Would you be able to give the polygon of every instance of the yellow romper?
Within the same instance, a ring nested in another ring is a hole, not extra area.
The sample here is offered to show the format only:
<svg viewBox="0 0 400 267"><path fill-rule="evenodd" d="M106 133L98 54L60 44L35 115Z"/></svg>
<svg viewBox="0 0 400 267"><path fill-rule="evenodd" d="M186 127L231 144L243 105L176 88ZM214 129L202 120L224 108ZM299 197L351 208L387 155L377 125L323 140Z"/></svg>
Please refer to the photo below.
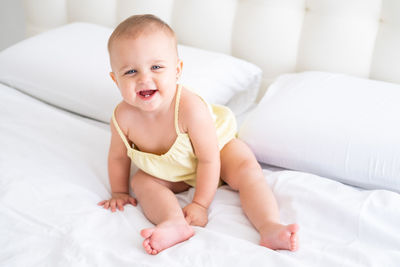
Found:
<svg viewBox="0 0 400 267"><path fill-rule="evenodd" d="M160 155L141 151L131 147L128 142L126 137L119 127L115 117L115 108L112 117L112 121L127 149L127 155L138 168L147 173L155 177L172 182L178 182L182 181L192 186L196 186L196 179L197 159L195 154L188 134L180 132L178 124L178 117L180 97L182 85L178 85L176 96L174 120L177 137L175 141L168 151L164 154ZM229 141L235 137L237 129L236 120L231 110L225 106L215 105L208 105L213 115L217 133L219 149L221 150Z"/></svg>

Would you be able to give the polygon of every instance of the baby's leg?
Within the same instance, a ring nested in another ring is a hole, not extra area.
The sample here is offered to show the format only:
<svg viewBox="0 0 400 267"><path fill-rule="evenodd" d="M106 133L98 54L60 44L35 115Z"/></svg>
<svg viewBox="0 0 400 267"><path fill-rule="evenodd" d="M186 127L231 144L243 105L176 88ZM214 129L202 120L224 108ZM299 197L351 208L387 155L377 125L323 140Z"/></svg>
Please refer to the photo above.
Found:
<svg viewBox="0 0 400 267"><path fill-rule="evenodd" d="M245 213L251 222L261 235L260 244L272 249L284 249L294 251L298 249L298 240L297 233L299 229L298 224L284 225L280 223L278 206L275 198L265 179L261 169L252 152L242 141L235 139L225 145L221 152L221 178L234 189L239 191L242 206Z"/></svg>
<svg viewBox="0 0 400 267"><path fill-rule="evenodd" d="M154 255L163 250L188 239L195 234L191 226L189 226L185 219L181 208L173 191L180 191L189 188L182 184L174 184L165 182L151 176L139 170L132 179L132 186L136 197L143 210L145 215L150 221L156 225L155 227L141 230L141 234L144 238L143 245L147 253Z"/></svg>

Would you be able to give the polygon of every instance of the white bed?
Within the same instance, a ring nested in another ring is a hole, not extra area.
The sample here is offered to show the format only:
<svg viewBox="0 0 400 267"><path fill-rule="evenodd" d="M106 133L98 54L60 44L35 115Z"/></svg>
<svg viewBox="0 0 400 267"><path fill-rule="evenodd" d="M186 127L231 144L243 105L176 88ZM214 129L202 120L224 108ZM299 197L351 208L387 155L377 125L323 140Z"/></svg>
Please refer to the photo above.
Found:
<svg viewBox="0 0 400 267"><path fill-rule="evenodd" d="M400 266L400 148L399 135L400 65L400 53L394 48L399 46L400 23L395 15L400 9L397 1L279 1L177 1L43 1L25 1L31 35L74 21L85 21L110 27L131 13L155 13L171 23L180 38L180 52L188 64L184 83L198 85L202 81L195 78L198 73L227 90L212 94L216 88L201 88L204 95L210 102L223 102L234 109L240 122L239 136L252 147L277 198L283 223L297 222L300 226L300 248L298 252L274 251L257 245L259 236L241 211L238 194L225 186L219 188L209 211L209 224L204 228L196 227L194 237L154 256L145 253L139 231L151 225L138 207L126 206L125 212L110 213L95 204L111 195L107 174L107 153L110 135L108 125L111 110L118 99L118 92L107 75L106 41L110 29L86 23L76 23L37 35L0 53L0 247L0 266L389 266ZM209 58L219 58L214 63L218 68L209 73L201 65ZM194 190L177 195L181 204L190 203ZM345 37L359 46L342 45ZM225 56L221 52L230 54L257 65ZM344 35L333 30L345 24ZM316 33L322 29L331 33L328 37ZM322 56L322 47L331 51L330 55ZM260 67L263 72L261 89L258 94L261 75ZM353 40L351 31L359 33ZM217 20L218 27L209 28ZM208 51L194 49L189 46L199 47ZM300 73L307 70L324 71ZM270 84L266 96L263 91ZM256 108L253 103L258 93Z"/></svg>

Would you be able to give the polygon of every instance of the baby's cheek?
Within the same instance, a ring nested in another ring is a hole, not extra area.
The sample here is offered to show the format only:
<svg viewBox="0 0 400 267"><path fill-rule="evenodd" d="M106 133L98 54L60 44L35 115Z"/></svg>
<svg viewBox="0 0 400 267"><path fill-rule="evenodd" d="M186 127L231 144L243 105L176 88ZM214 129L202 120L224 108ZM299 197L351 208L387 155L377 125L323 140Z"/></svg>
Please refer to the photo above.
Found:
<svg viewBox="0 0 400 267"><path fill-rule="evenodd" d="M136 96L136 93L134 88L126 87L124 87L121 91L122 96L126 99L134 100Z"/></svg>

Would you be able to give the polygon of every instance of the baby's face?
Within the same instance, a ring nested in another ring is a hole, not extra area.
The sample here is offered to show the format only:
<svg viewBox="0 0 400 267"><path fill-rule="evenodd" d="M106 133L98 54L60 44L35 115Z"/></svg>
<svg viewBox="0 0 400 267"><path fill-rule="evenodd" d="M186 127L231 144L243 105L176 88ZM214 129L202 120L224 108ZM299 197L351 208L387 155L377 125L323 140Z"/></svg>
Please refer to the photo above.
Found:
<svg viewBox="0 0 400 267"><path fill-rule="evenodd" d="M112 70L110 74L120 90L123 98L125 102L144 111L155 111L160 108L169 106L175 94L176 83L181 71L182 65L178 58L174 39L163 32L162 31L148 34L142 34L134 39L128 37L115 40L110 51L110 59Z"/></svg>

